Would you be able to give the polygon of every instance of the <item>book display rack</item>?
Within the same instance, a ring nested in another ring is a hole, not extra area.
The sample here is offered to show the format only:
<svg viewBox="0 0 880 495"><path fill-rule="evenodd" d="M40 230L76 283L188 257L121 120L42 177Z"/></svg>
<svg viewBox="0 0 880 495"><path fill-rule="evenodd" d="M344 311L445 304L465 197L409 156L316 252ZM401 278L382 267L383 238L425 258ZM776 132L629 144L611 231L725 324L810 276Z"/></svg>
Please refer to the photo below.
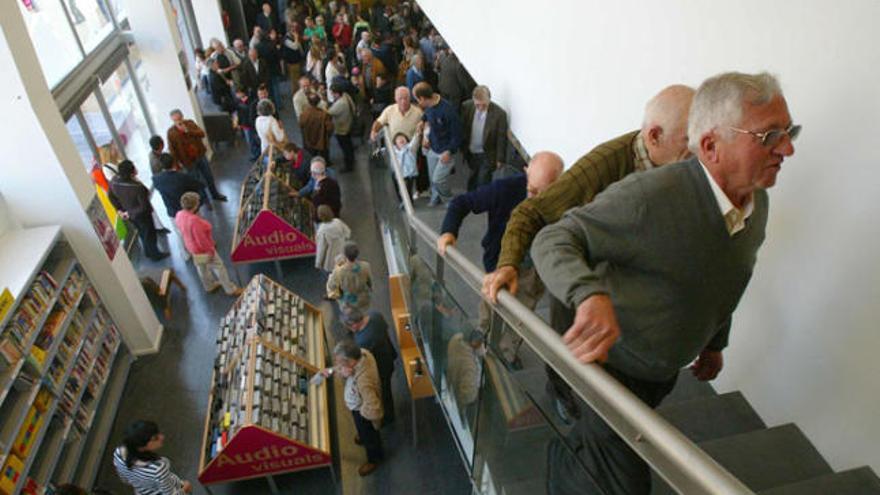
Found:
<svg viewBox="0 0 880 495"><path fill-rule="evenodd" d="M71 482L90 487L97 471L97 458L101 457L131 360L121 340L120 334L96 291L56 226L9 232L0 237L0 251L26 253L15 259L0 260L0 283L7 285L16 297L16 303L0 323L0 473L0 494L43 493L50 485Z"/></svg>
<svg viewBox="0 0 880 495"><path fill-rule="evenodd" d="M217 341L218 352L215 363L201 454L199 480L203 485L246 479L327 466L331 464L327 396L326 388L311 384L309 379L325 365L324 330L320 311L264 275L256 275L220 323Z"/></svg>
<svg viewBox="0 0 880 495"><path fill-rule="evenodd" d="M243 263L287 259L314 255L316 251L314 219L314 207L309 200L293 196L300 186L289 167L275 162L275 148L270 146L264 154L269 158L266 164L262 155L252 167L242 184L240 199L240 208L232 241L231 258L234 263Z"/></svg>

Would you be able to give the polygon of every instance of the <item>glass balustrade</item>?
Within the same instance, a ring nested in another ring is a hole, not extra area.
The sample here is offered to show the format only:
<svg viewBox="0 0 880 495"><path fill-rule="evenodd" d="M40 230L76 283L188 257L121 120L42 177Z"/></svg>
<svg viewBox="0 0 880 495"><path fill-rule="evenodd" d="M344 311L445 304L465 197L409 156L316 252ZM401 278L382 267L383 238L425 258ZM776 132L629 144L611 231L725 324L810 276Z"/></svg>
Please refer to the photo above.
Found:
<svg viewBox="0 0 880 495"><path fill-rule="evenodd" d="M409 277L408 303L413 331L425 360L425 364L434 386L437 401L443 409L477 493L488 494L546 494L548 446L552 443L567 449L566 437L571 427L564 424L553 410L554 404L547 392L547 370L544 362L489 306L483 303L478 291L449 266L443 268L433 247L411 230L390 171L387 154L383 153L371 160L370 176L377 216L388 240L386 257L394 259L397 269ZM422 218L434 228L439 227L437 214L433 212L431 218ZM458 246L464 250L480 248L477 242L475 246ZM537 312L546 315L546 308L539 306ZM479 253L467 253L473 259L479 259Z"/></svg>

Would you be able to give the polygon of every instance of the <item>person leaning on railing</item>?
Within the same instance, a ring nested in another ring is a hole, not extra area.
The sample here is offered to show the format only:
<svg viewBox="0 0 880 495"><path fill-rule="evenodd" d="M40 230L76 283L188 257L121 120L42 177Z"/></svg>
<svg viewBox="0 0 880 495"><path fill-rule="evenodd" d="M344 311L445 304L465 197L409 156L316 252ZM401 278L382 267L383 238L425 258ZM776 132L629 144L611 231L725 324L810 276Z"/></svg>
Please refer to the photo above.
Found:
<svg viewBox="0 0 880 495"><path fill-rule="evenodd" d="M768 189L774 185L783 160L794 153L793 141L801 127L793 124L777 80L769 74L724 73L704 81L694 97L688 124L689 147L695 158L629 177L609 187L590 204L568 211L560 221L543 229L535 238L531 252L537 268L549 291L565 304L576 309L575 321L562 338L575 357L583 363L601 361L605 370L650 407L656 407L673 388L680 369L691 363L694 374L702 380L715 378L723 366L722 350L727 346L732 315L753 273L758 249L763 244L768 214ZM604 494L649 494L652 478L647 464L592 410L587 410L566 441L554 438L548 448L548 485L552 494L585 493L585 487L598 486ZM590 473L589 480L579 466L578 460Z"/></svg>
<svg viewBox="0 0 880 495"><path fill-rule="evenodd" d="M556 222L566 210L589 203L598 194L611 184L634 172L644 171L681 160L689 154L687 147L687 116L694 91L686 86L674 85L664 89L647 103L641 130L630 132L598 146L582 157L555 183L545 191L522 202L512 213L503 236L496 269L484 277L483 290L492 301L496 300L498 291L505 287L515 295L518 289L521 265L536 234L545 226ZM549 391L556 399L557 412L565 423L579 416L579 408L569 386L547 365L550 381L548 385ZM551 296L551 326L560 334L570 327L574 312Z"/></svg>
<svg viewBox="0 0 880 495"><path fill-rule="evenodd" d="M467 193L456 196L450 203L443 221L440 235L437 240L437 248L441 255L445 255L447 247L455 245L461 225L468 214L487 213L487 228L481 243L483 250L483 268L488 273L495 269L501 247L501 239L510 216L515 207L528 197L532 197L550 187L562 174L564 166L562 158L554 152L542 151L534 154L523 174L496 180ZM516 295L517 299L532 311L544 294L544 287L529 260L520 267L520 288ZM516 353L520 343L513 332L504 332L499 342L499 347L504 358L512 364L518 361ZM488 332L492 313L488 304L481 299L479 307L479 328L484 332Z"/></svg>

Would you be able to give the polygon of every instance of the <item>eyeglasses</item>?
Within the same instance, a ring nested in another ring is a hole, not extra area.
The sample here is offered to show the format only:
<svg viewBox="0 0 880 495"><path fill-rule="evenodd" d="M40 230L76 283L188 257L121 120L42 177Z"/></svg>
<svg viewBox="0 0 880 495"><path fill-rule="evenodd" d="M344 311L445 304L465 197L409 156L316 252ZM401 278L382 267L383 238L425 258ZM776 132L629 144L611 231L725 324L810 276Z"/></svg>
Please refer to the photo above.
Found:
<svg viewBox="0 0 880 495"><path fill-rule="evenodd" d="M730 126L728 128L734 131L745 134L749 134L759 139L762 146L769 147L775 147L782 139L786 135L793 141L797 138L803 126L791 124L785 129L776 129L763 132L756 132L737 128Z"/></svg>

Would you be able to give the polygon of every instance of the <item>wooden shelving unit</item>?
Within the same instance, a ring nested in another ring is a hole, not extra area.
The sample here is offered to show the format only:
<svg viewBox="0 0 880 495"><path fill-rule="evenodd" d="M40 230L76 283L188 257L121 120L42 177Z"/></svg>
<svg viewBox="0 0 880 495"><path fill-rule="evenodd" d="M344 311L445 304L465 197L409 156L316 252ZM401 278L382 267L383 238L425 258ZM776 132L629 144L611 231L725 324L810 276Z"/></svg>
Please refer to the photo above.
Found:
<svg viewBox="0 0 880 495"><path fill-rule="evenodd" d="M97 417L104 416L108 406L117 404L122 391L119 386L109 394L105 392L114 375L124 382L131 360L116 326L57 226L8 232L0 238L0 251L7 255L0 259L0 286L8 287L15 298L15 304L0 322L0 345L4 349L0 362L0 494L19 494L27 487L27 493L40 493L50 484L76 482L82 486L90 486L95 477L78 476L85 464L101 457L109 431L98 432L93 426Z"/></svg>
<svg viewBox="0 0 880 495"><path fill-rule="evenodd" d="M231 260L235 263L244 263L312 256L316 253L314 218L314 207L309 200L289 195L301 187L290 169L275 163L276 152L271 145L265 153L269 156L266 165L262 155L252 167L242 184L240 196L240 209L236 221L231 250Z"/></svg>
<svg viewBox="0 0 880 495"><path fill-rule="evenodd" d="M331 463L327 388L309 383L311 376L325 366L324 329L320 311L266 276L256 275L222 321L217 343L218 353L215 363L201 452L199 481L204 485L233 481L326 466Z"/></svg>

